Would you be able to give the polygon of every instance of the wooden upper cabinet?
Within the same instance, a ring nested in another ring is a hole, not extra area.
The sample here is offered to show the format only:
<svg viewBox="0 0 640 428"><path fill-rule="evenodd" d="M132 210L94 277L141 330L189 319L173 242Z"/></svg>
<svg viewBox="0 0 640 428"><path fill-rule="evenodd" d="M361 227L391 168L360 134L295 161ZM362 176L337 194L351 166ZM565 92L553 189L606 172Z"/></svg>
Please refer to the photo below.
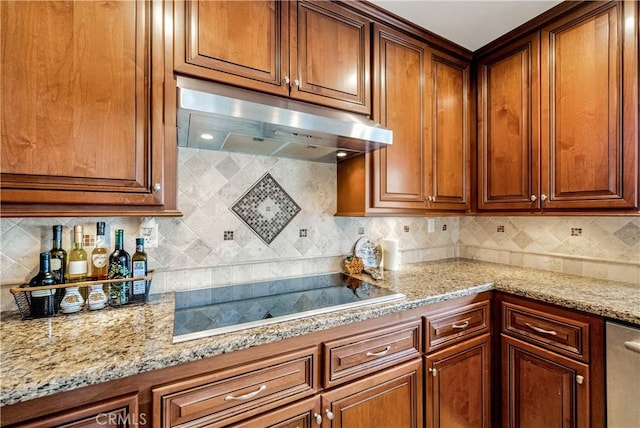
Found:
<svg viewBox="0 0 640 428"><path fill-rule="evenodd" d="M1 98L1 148L2 216L83 215L102 213L131 214L175 209L175 180L176 158L175 131L164 127L163 105L165 90L164 75L163 2L102 2L44 1L40 2L1 2L0 8L2 53L0 62Z"/></svg>
<svg viewBox="0 0 640 428"><path fill-rule="evenodd" d="M342 109L365 114L371 114L370 75L370 24L369 20L336 4L328 2L286 1L248 1L189 0L175 2L175 71L181 73Z"/></svg>
<svg viewBox="0 0 640 428"><path fill-rule="evenodd" d="M487 57L481 59L478 64L478 104L477 108L478 128L478 161L477 165L478 201L478 209L533 209L539 207L539 54L539 34L535 33Z"/></svg>
<svg viewBox="0 0 640 428"><path fill-rule="evenodd" d="M176 72L189 74L282 95L288 95L289 89L284 80L288 74L289 52L289 8L287 2L273 1L206 1L190 0L175 2L175 50L174 67Z"/></svg>
<svg viewBox="0 0 640 428"><path fill-rule="evenodd" d="M373 48L373 119L393 132L393 145L338 163L338 215L427 215L431 210L444 211L449 210L463 211L469 208L470 178L469 174L470 126L469 91L470 85L469 62L438 51L420 40L386 26L374 23Z"/></svg>
<svg viewBox="0 0 640 428"><path fill-rule="evenodd" d="M328 1L312 2L291 2L290 31L291 36L290 77L292 83L291 94L293 98L370 115L371 113L370 74L370 24L369 20Z"/></svg>
<svg viewBox="0 0 640 428"><path fill-rule="evenodd" d="M541 182L542 192L547 198L542 205L544 209L617 208L635 208L638 204L638 3L631 1L588 4L585 8L569 15L542 29L541 64L541 117L542 121Z"/></svg>
<svg viewBox="0 0 640 428"><path fill-rule="evenodd" d="M424 78L431 68L429 63L431 56L429 46L417 40L392 29L375 24L374 29L374 120L393 131L393 145L370 153L373 172L371 206L375 208L390 208L404 210L424 210L426 206L426 179L427 169L425 149L429 140L429 81Z"/></svg>
<svg viewBox="0 0 640 428"><path fill-rule="evenodd" d="M427 115L430 119L430 129L426 141L425 157L427 168L426 194L427 193L427 208L438 209L464 210L470 207L469 195L470 191L469 158L470 145L469 130L470 126L469 103L469 77L470 63L450 56L432 49L427 76L430 93L427 106Z"/></svg>

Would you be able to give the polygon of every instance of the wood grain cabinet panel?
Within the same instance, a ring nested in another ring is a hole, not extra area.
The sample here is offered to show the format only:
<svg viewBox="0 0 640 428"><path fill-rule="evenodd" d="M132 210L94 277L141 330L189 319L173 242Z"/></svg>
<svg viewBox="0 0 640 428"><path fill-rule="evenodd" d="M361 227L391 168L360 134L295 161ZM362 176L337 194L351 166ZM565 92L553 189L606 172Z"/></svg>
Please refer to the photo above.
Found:
<svg viewBox="0 0 640 428"><path fill-rule="evenodd" d="M175 72L221 82L364 114L371 115L370 68L370 20L337 4L323 1L242 1L189 0L175 2Z"/></svg>
<svg viewBox="0 0 640 428"><path fill-rule="evenodd" d="M426 193L426 163L425 147L429 138L427 126L430 122L428 106L429 98L429 82L423 77L429 72L430 50L426 44L389 28L374 25L374 88L375 100L374 119L384 126L393 130L393 145L375 151L370 155L373 166L373 179L371 203L373 208L425 209Z"/></svg>
<svg viewBox="0 0 640 428"><path fill-rule="evenodd" d="M425 318L425 349L427 353L434 351L443 347L452 345L456 343L490 331L490 300L485 300L449 310L426 315Z"/></svg>
<svg viewBox="0 0 640 428"><path fill-rule="evenodd" d="M425 367L426 405L425 426L429 428L468 427L480 427L489 428L491 424L491 338L490 334L486 334L448 347L425 357Z"/></svg>
<svg viewBox="0 0 640 428"><path fill-rule="evenodd" d="M323 427L339 428L370 427L416 428L422 427L422 362L419 358L344 386L336 388L322 394L322 405Z"/></svg>
<svg viewBox="0 0 640 428"><path fill-rule="evenodd" d="M197 378L174 383L153 389L154 425L165 427L200 426L221 427L259 413L313 394L318 386L315 371L318 357L317 348L313 347L281 356L263 360L236 368L201 376Z"/></svg>
<svg viewBox="0 0 640 428"><path fill-rule="evenodd" d="M40 418L34 421L8 426L7 428L15 427L19 426L23 428L50 427L79 428L97 428L101 427L114 428L121 428L143 426L150 422L145 415L138 414L138 395L134 393L128 395L106 400L86 406L64 410L54 415Z"/></svg>
<svg viewBox="0 0 640 428"><path fill-rule="evenodd" d="M479 90L477 111L478 121L478 160L477 165L478 209L534 209L539 207L539 42L539 34L536 33L478 61L478 86Z"/></svg>
<svg viewBox="0 0 640 428"><path fill-rule="evenodd" d="M331 387L348 381L400 363L419 356L421 347L421 324L418 319L407 323L332 341L324 342L325 377L323 387Z"/></svg>
<svg viewBox="0 0 640 428"><path fill-rule="evenodd" d="M503 332L525 340L534 342L541 346L585 362L589 361L590 338L589 317L575 314L565 316L544 312L509 302L502 302Z"/></svg>
<svg viewBox="0 0 640 428"><path fill-rule="evenodd" d="M638 112L638 2L631 0L606 2L587 2L542 26L540 30L478 59L478 151L477 158L478 210L577 211L600 210L635 210L639 207L638 140L639 117Z"/></svg>
<svg viewBox="0 0 640 428"><path fill-rule="evenodd" d="M230 428L311 428L320 426L317 421L322 421L321 404L321 398L319 396L303 400L266 413L238 424L231 425Z"/></svg>
<svg viewBox="0 0 640 428"><path fill-rule="evenodd" d="M542 105L542 191L548 198L543 203L543 208L637 208L638 96L638 4L634 0L591 5L584 11L578 11L542 29L541 99Z"/></svg>
<svg viewBox="0 0 640 428"><path fill-rule="evenodd" d="M2 215L84 215L105 212L125 214L135 211L157 212L175 210L175 174L176 162L175 131L165 127L165 120L170 122L174 112L163 116L166 86L171 88L171 79L165 83L163 23L166 3L162 2L89 2L57 1L53 2L1 2L0 7L2 53L0 62L1 96L1 149ZM169 91L169 101L176 96Z"/></svg>
<svg viewBox="0 0 640 428"><path fill-rule="evenodd" d="M431 92L428 100L427 115L430 119L430 131L426 141L425 158L427 167L426 178L427 208L439 210L467 210L470 206L469 196L470 192L469 157L470 144L469 131L470 126L469 103L469 62L460 60L431 48L427 78L430 82L429 88Z"/></svg>
<svg viewBox="0 0 640 428"><path fill-rule="evenodd" d="M503 422L506 427L568 427L585 428L590 427L589 370L587 365L504 335L502 341Z"/></svg>
<svg viewBox="0 0 640 428"><path fill-rule="evenodd" d="M353 216L372 215L426 215L431 211L463 211L469 208L470 180L469 171L470 129L469 98L469 62L441 52L418 39L389 27L375 23L373 33L373 119L393 131L393 145L338 163L338 188L337 215Z"/></svg>

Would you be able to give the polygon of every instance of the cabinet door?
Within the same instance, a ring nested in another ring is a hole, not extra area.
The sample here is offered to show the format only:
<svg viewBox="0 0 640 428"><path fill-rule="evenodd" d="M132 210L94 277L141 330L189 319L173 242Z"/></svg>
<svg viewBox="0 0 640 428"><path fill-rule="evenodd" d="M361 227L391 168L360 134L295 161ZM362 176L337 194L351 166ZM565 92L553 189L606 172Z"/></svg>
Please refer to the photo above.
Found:
<svg viewBox="0 0 640 428"><path fill-rule="evenodd" d="M470 171L469 158L470 143L469 134L469 74L470 64L432 49L427 75L429 94L427 109L427 115L430 119L430 130L426 141L425 160L427 175L426 193L427 193L428 208L439 210L464 210L469 208Z"/></svg>
<svg viewBox="0 0 640 428"><path fill-rule="evenodd" d="M503 335L502 342L503 424L509 427L575 427L586 428L590 426L589 376L588 366L546 350Z"/></svg>
<svg viewBox="0 0 640 428"><path fill-rule="evenodd" d="M393 144L389 147L374 151L371 155L372 169L371 204L373 208L393 208L397 213L406 212L421 213L426 207L426 168L425 147L429 138L428 131L429 118L427 106L429 93L427 81L424 77L430 69L430 51L427 45L402 33L379 25L374 25L374 119L393 131Z"/></svg>
<svg viewBox="0 0 640 428"><path fill-rule="evenodd" d="M290 29L291 39L291 97L298 99L365 114L371 114L370 78L370 24L369 20L332 3L324 1L316 2L291 2L291 25Z"/></svg>
<svg viewBox="0 0 640 428"><path fill-rule="evenodd" d="M406 428L415 428L422 427L422 362L417 359L352 383L347 386L337 388L329 392L322 394L322 405L323 427L340 428L363 427Z"/></svg>
<svg viewBox="0 0 640 428"><path fill-rule="evenodd" d="M638 3L634 1L604 3L596 2L542 29L541 66L542 122L541 190L547 197L542 208L632 208L637 206L638 177L637 173L638 131Z"/></svg>
<svg viewBox="0 0 640 428"><path fill-rule="evenodd" d="M425 357L426 395L426 427L480 427L489 428L491 421L491 412L490 399L491 393L490 350L491 336L487 334L450 347Z"/></svg>
<svg viewBox="0 0 640 428"><path fill-rule="evenodd" d="M3 215L80 215L87 212L117 212L122 215L145 206L147 210L162 210L171 197L171 180L175 178L175 142L166 145L163 110L164 94L164 43L162 35L164 2L106 2L44 1L40 2L0 2L2 52L0 62L1 96L1 171ZM162 186L167 179L169 190Z"/></svg>
<svg viewBox="0 0 640 428"><path fill-rule="evenodd" d="M266 413L262 415L255 417L238 424L230 426L230 428L311 428L320 426L322 419L320 406L321 404L319 396L300 401Z"/></svg>
<svg viewBox="0 0 640 428"><path fill-rule="evenodd" d="M108 400L85 407L61 411L54 416L41 418L35 421L20 424L19 426L23 428L48 427L83 428L91 428L108 427L121 428L135 426L144 426L150 421L144 413L138 413L138 398L137 393L125 396Z"/></svg>
<svg viewBox="0 0 640 428"><path fill-rule="evenodd" d="M478 209L510 210L519 209L539 209L539 33L530 36L490 56L479 60L478 69L478 104L477 108L478 124L478 178Z"/></svg>
<svg viewBox="0 0 640 428"><path fill-rule="evenodd" d="M289 62L288 3L279 1L189 0L175 2L175 71L245 87L282 95L288 95L290 86L283 81L288 74Z"/></svg>

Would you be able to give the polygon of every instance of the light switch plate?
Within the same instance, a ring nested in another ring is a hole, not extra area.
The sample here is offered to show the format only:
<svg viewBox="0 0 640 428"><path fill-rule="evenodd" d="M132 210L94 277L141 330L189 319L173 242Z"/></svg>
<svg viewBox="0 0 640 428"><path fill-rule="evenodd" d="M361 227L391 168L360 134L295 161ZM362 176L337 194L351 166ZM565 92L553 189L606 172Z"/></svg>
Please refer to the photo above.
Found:
<svg viewBox="0 0 640 428"><path fill-rule="evenodd" d="M434 233L435 231L435 219L428 219L427 227L428 231L428 233Z"/></svg>

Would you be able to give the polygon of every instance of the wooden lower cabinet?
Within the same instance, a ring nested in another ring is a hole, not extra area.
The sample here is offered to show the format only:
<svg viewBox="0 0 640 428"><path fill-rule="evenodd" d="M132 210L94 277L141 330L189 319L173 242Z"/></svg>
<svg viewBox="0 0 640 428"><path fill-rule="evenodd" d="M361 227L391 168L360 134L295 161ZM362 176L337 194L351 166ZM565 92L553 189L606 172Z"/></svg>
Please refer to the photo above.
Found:
<svg viewBox="0 0 640 428"><path fill-rule="evenodd" d="M319 427L322 423L322 416L320 407L321 403L321 398L317 396L290 405L232 426L230 428L304 428Z"/></svg>
<svg viewBox="0 0 640 428"><path fill-rule="evenodd" d="M491 426L491 372L490 368L491 356L491 334L485 334L449 347L425 357L425 424L426 428L473 427L487 428Z"/></svg>
<svg viewBox="0 0 640 428"><path fill-rule="evenodd" d="M519 340L502 335L502 375L503 409L503 425L507 427L543 427L547 428L560 427L590 427L589 369L587 365Z"/></svg>
<svg viewBox="0 0 640 428"><path fill-rule="evenodd" d="M386 428L413 428L422 427L422 363L419 358L409 362L324 393L322 395L322 415L323 419L322 428L363 428L367 427Z"/></svg>
<svg viewBox="0 0 640 428"><path fill-rule="evenodd" d="M131 394L107 400L90 405L76 408L68 409L52 415L43 417L24 423L12 425L9 427L21 427L25 428L46 427L87 428L97 428L101 427L114 428L121 428L135 426L144 426L149 422L144 415L138 413L138 395L134 393Z"/></svg>

